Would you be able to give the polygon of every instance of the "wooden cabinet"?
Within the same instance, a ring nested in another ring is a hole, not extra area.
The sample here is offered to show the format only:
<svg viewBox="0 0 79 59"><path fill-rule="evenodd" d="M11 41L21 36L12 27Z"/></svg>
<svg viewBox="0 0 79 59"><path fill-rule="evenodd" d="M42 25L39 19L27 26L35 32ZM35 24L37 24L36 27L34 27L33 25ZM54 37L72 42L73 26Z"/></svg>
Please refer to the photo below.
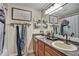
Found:
<svg viewBox="0 0 79 59"><path fill-rule="evenodd" d="M33 47L34 55L36 52L36 43L34 39L33 40Z"/></svg>
<svg viewBox="0 0 79 59"><path fill-rule="evenodd" d="M33 38L33 47L34 53L37 57L38 55L38 43L37 39Z"/></svg>
<svg viewBox="0 0 79 59"><path fill-rule="evenodd" d="M42 41L38 40L38 55L40 56L44 56L44 43Z"/></svg>
<svg viewBox="0 0 79 59"><path fill-rule="evenodd" d="M64 56L64 54L53 48L47 45L45 45L45 56Z"/></svg>
<svg viewBox="0 0 79 59"><path fill-rule="evenodd" d="M62 53L56 49L48 45L40 40L39 40L35 38L33 38L33 46L34 54L37 56L64 56L66 55Z"/></svg>
<svg viewBox="0 0 79 59"><path fill-rule="evenodd" d="M36 56L38 56L38 42L36 42Z"/></svg>

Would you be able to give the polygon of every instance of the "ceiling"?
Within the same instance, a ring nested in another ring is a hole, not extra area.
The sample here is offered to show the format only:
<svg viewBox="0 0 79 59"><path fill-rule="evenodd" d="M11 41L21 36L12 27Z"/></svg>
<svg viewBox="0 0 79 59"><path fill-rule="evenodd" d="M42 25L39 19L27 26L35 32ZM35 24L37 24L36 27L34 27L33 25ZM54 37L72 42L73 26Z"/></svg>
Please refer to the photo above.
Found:
<svg viewBox="0 0 79 59"><path fill-rule="evenodd" d="M63 9L59 10L59 11L52 14L52 16L58 16L62 18L62 17L66 17L71 15L75 13L79 13L79 3L68 3L70 4L65 4L67 5L63 6Z"/></svg>
<svg viewBox="0 0 79 59"><path fill-rule="evenodd" d="M64 5L62 10L59 10L59 11L52 14L52 16L59 16L60 18L68 16L75 13L79 12L79 3L69 3L65 5ZM32 7L33 8L41 11L46 9L52 5L54 3L12 3L12 4L20 6L21 6L25 7L23 6L27 7L25 6Z"/></svg>
<svg viewBox="0 0 79 59"><path fill-rule="evenodd" d="M12 3L12 4L20 6L26 6L34 8L41 11L48 8L48 7L52 5L52 3Z"/></svg>

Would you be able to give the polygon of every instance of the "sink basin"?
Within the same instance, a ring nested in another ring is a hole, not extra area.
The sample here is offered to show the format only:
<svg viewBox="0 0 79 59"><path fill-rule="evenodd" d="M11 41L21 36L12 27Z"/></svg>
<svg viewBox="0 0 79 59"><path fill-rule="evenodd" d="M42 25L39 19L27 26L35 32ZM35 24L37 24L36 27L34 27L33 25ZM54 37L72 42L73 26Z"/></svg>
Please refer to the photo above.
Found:
<svg viewBox="0 0 79 59"><path fill-rule="evenodd" d="M67 51L73 51L77 50L77 47L74 45L73 44L69 44L69 45L65 43L62 41L54 41L52 44L52 46L58 49L59 49Z"/></svg>

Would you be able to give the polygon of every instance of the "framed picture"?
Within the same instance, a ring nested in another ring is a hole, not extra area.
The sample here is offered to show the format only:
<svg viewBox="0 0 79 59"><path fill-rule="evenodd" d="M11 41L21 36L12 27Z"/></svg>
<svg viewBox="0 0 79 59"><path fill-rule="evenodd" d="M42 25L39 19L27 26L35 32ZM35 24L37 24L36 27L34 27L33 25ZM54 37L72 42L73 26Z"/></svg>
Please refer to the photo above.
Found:
<svg viewBox="0 0 79 59"><path fill-rule="evenodd" d="M16 20L27 21L31 21L32 19L32 11L22 9L16 8L12 8L12 20Z"/></svg>
<svg viewBox="0 0 79 59"><path fill-rule="evenodd" d="M34 29L39 29L41 26L41 20L38 20L33 23L34 25Z"/></svg>
<svg viewBox="0 0 79 59"><path fill-rule="evenodd" d="M51 16L50 14L49 19L49 23L53 24L57 24L58 22L57 17Z"/></svg>

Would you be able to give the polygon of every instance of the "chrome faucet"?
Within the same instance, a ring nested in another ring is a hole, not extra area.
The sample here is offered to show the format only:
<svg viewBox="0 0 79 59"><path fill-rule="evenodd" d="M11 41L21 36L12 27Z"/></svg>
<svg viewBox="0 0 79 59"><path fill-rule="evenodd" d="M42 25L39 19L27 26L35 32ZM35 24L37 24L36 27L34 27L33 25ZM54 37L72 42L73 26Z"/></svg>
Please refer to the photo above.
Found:
<svg viewBox="0 0 79 59"><path fill-rule="evenodd" d="M66 33L62 36L66 36L66 42L64 43L68 44L68 35Z"/></svg>

